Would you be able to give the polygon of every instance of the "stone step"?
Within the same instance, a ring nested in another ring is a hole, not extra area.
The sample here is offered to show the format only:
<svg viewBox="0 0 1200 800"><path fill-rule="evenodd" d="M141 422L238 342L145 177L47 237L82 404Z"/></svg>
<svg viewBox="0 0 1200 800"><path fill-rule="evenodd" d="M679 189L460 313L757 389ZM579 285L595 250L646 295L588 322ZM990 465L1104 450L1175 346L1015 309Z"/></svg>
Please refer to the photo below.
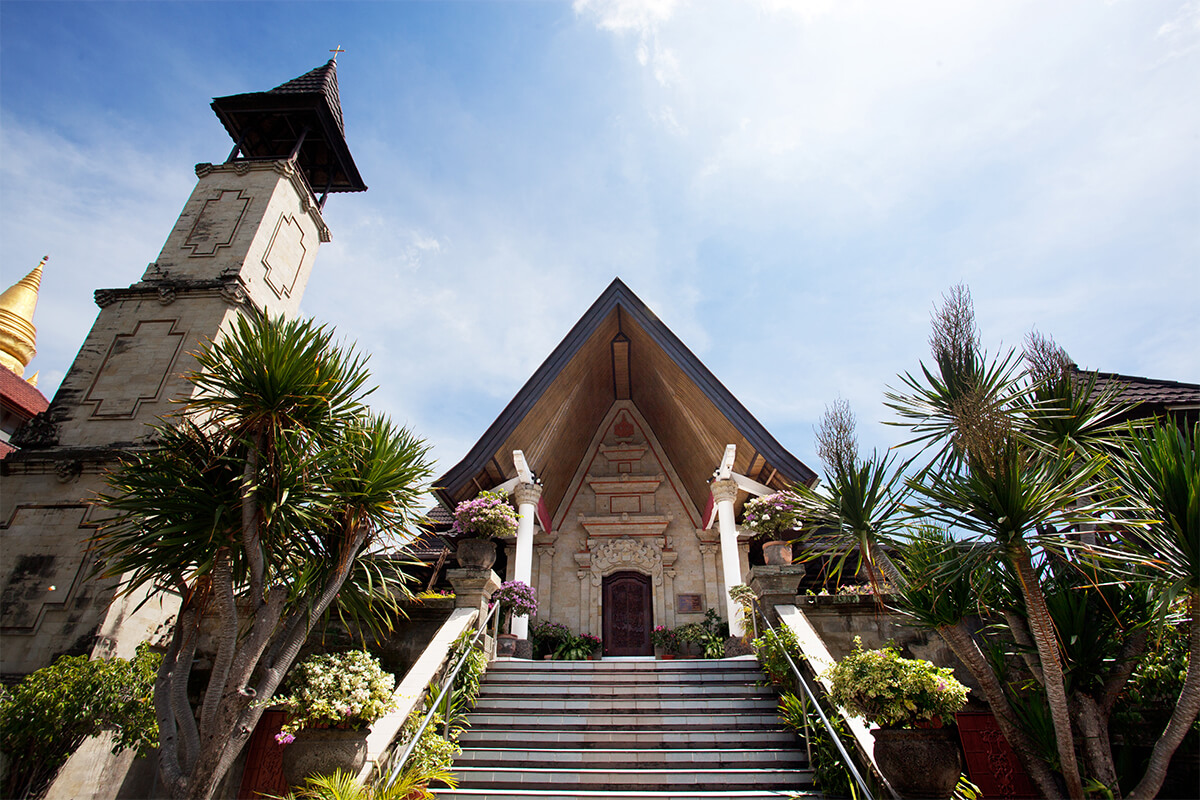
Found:
<svg viewBox="0 0 1200 800"><path fill-rule="evenodd" d="M694 697L720 698L725 697L776 697L771 688L755 683L724 682L707 684L698 682L678 683L561 683L549 681L533 683L485 683L481 688L481 695L500 698L557 697Z"/></svg>
<svg viewBox="0 0 1200 800"><path fill-rule="evenodd" d="M720 714L743 713L772 713L777 707L777 702L771 697L713 698L666 698L644 697L635 698L595 697L556 698L550 697L496 697L489 694L481 694L472 713L512 714L576 713L585 714L626 714L669 713L695 714L707 711Z"/></svg>
<svg viewBox="0 0 1200 800"><path fill-rule="evenodd" d="M533 765L550 768L618 766L663 769L701 766L708 769L729 767L756 768L782 767L790 769L800 769L807 766L804 752L798 749L767 748L759 749L705 748L673 749L667 748L643 749L573 748L516 750L500 747L468 747L463 749L456 761L464 766L516 767Z"/></svg>
<svg viewBox="0 0 1200 800"><path fill-rule="evenodd" d="M484 680L485 685L593 684L598 685L622 684L657 685L712 685L739 684L754 685L766 679L761 672L743 670L711 672L690 671L671 674L651 672L625 671L615 671L596 674L575 671L558 673L542 673L513 671L496 674L488 673Z"/></svg>
<svg viewBox="0 0 1200 800"><path fill-rule="evenodd" d="M532 671L611 671L628 670L657 672L684 671L759 670L758 662L752 656L721 659L618 659L610 658L594 661L572 661L501 659L493 661L489 667L488 673L525 670Z"/></svg>
<svg viewBox="0 0 1200 800"><path fill-rule="evenodd" d="M531 770L519 767L471 767L454 764L453 771L461 788L482 787L502 789L552 789L560 792L573 789L623 791L648 789L657 791L743 789L766 788L777 790L808 788L812 787L812 772L807 770L777 769L619 769L613 768L591 769L543 769Z"/></svg>
<svg viewBox="0 0 1200 800"><path fill-rule="evenodd" d="M435 793L438 798L468 798L472 800L524 800L529 797L538 800L589 800L594 797L609 800L778 800L782 798L823 798L820 793L812 790L756 791L735 790L709 791L624 791L600 790L596 791L574 790L566 793L556 790L521 789L516 791L482 788L461 788L456 790L437 789Z"/></svg>
<svg viewBox="0 0 1200 800"><path fill-rule="evenodd" d="M738 747L799 747L799 741L794 733L778 724L775 728L738 731L733 743L727 731L687 729L679 730L548 730L543 728L509 727L489 729L479 728L467 728L461 732L459 741L462 746L509 748L514 751L530 747L539 748L582 748L659 749L714 748L734 744Z"/></svg>
<svg viewBox="0 0 1200 800"><path fill-rule="evenodd" d="M684 712L650 713L565 713L533 712L529 714L507 713L472 713L467 717L472 727L529 727L530 717L537 716L537 728L576 730L583 729L680 729L737 731L749 729L776 728L781 724L773 709L764 713L720 713L701 711L692 715Z"/></svg>

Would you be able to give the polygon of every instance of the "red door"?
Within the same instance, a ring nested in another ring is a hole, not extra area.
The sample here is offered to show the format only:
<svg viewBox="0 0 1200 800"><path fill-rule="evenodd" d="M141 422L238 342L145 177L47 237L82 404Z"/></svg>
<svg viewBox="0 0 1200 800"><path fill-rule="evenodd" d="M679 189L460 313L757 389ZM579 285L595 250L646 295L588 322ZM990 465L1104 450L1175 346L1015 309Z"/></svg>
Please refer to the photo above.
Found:
<svg viewBox="0 0 1200 800"><path fill-rule="evenodd" d="M651 598L651 584L649 576L634 572L619 572L606 577L603 582L602 597L603 638L604 654L608 656L630 656L653 655L653 648L650 635L652 626Z"/></svg>
<svg viewBox="0 0 1200 800"><path fill-rule="evenodd" d="M274 736L280 732L286 714L281 711L264 711L247 745L247 753L241 786L237 797L241 800L258 800L265 796L284 796L289 789L282 770L282 746L277 743Z"/></svg>

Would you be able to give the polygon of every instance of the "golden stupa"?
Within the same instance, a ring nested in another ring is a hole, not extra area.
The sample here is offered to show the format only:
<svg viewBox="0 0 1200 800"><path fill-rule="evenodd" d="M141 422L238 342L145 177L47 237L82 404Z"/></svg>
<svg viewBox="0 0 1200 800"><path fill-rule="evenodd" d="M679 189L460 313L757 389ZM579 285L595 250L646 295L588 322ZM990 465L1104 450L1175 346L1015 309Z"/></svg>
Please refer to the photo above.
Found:
<svg viewBox="0 0 1200 800"><path fill-rule="evenodd" d="M27 275L0 295L0 363L20 376L24 377L24 370L36 353L36 330L32 321L37 302L43 268L48 259L48 255ZM30 382L36 384L36 374Z"/></svg>

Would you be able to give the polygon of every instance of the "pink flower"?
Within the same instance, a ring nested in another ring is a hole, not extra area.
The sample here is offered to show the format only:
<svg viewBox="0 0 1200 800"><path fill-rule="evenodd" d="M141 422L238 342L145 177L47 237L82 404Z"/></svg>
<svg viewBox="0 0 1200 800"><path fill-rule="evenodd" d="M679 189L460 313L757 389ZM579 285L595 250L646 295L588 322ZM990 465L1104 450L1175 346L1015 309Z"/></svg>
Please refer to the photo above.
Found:
<svg viewBox="0 0 1200 800"><path fill-rule="evenodd" d="M295 734L282 732L275 735L275 738L278 744L285 745L295 742Z"/></svg>

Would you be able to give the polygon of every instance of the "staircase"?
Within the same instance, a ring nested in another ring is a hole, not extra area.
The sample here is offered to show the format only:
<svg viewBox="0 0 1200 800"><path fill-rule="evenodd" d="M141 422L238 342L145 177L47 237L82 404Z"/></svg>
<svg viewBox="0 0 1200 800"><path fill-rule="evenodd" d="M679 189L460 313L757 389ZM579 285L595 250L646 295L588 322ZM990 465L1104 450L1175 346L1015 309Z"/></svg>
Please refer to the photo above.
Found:
<svg viewBox="0 0 1200 800"><path fill-rule="evenodd" d="M799 793L816 796L800 740L778 722L774 692L757 684L763 676L752 658L718 660L495 661L488 670L478 702L459 741L463 751L454 764L460 787L436 792L439 798L649 798L777 798Z"/></svg>

